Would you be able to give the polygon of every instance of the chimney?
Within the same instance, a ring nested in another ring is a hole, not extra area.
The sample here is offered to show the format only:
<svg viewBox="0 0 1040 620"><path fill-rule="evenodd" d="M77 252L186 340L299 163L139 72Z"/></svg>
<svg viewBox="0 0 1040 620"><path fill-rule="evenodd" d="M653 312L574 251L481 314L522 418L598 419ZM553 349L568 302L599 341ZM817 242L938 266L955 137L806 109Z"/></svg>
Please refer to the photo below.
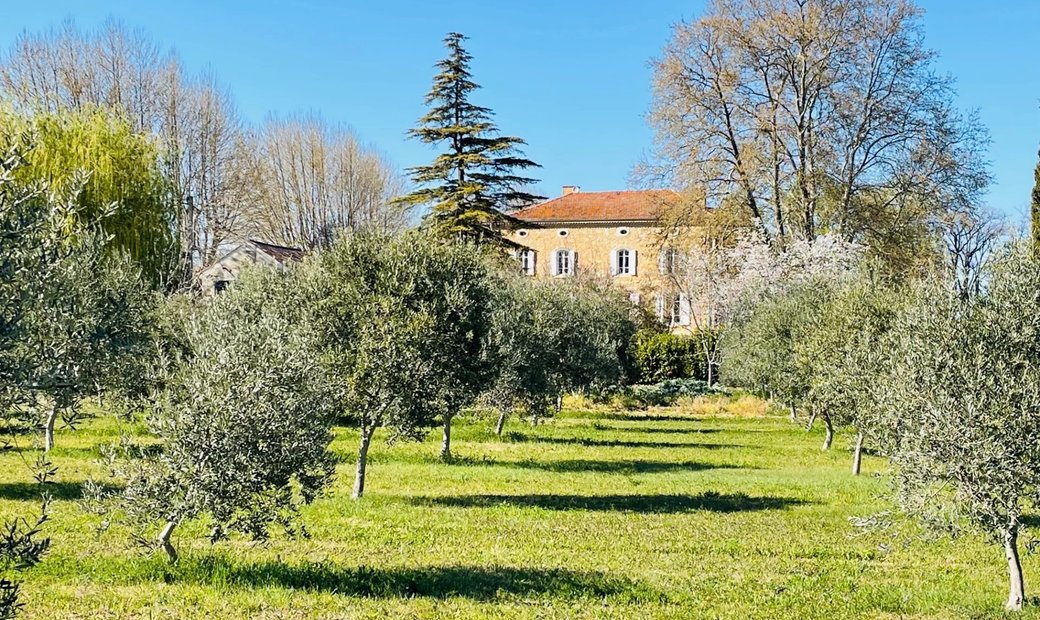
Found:
<svg viewBox="0 0 1040 620"><path fill-rule="evenodd" d="M570 194L580 192L581 188L578 186L567 186L562 186L562 196L566 196Z"/></svg>

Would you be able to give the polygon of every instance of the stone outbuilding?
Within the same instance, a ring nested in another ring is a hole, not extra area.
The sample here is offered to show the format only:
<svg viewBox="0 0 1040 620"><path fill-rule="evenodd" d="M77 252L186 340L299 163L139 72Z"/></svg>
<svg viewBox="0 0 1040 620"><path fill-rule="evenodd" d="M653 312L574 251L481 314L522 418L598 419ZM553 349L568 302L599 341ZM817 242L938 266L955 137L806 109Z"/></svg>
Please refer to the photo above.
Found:
<svg viewBox="0 0 1040 620"><path fill-rule="evenodd" d="M302 260L306 252L301 249L272 244L250 238L236 246L210 265L197 272L195 283L202 295L213 295L224 291L236 281L242 268L247 265L260 264L279 270L285 269L288 264Z"/></svg>

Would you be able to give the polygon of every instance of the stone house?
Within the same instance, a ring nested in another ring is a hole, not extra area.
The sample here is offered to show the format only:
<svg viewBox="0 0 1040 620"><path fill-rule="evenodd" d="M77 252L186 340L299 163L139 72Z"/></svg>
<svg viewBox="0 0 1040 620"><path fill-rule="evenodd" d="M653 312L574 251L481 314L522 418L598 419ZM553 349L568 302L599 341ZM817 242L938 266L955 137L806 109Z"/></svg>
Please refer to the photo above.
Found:
<svg viewBox="0 0 1040 620"><path fill-rule="evenodd" d="M522 247L517 256L524 274L534 277L566 278L584 275L609 279L628 294L631 301L650 310L660 321L678 332L690 331L690 301L682 294L674 291L670 278L675 256L673 252L663 248L659 212L681 200L678 193L668 190L582 192L579 187L565 186L560 197L513 212L509 215L521 222L508 232L507 238Z"/></svg>
<svg viewBox="0 0 1040 620"><path fill-rule="evenodd" d="M306 253L301 249L272 244L253 239L249 239L237 245L210 265L196 273L195 284L202 295L212 295L222 292L236 281L242 268L246 265L261 264L278 270L285 269L289 263L302 260Z"/></svg>

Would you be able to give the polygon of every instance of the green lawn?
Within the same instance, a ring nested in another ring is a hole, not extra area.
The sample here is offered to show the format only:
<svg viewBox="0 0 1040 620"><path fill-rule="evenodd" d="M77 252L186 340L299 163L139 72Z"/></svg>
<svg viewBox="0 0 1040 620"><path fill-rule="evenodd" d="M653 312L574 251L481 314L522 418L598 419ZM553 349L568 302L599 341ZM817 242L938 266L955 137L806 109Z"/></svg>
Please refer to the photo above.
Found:
<svg viewBox="0 0 1040 620"><path fill-rule="evenodd" d="M832 452L820 453L820 431L807 433L781 417L692 415L675 409L647 412L569 412L535 429L510 420L505 439L492 435L490 422L461 423L454 434L458 463L436 462L436 436L423 444L373 445L366 497L358 503L350 500L356 433L340 428L333 448L342 461L332 493L305 510L302 518L312 538L293 541L280 536L263 546L240 540L210 546L203 523L182 529L175 539L183 558L177 566L140 554L119 530L97 536L95 519L77 505L81 482L98 468L99 444L115 440L118 430L111 420L96 420L75 431L60 432L53 461L60 467L53 521L48 525L54 549L39 566L23 574L27 618L702 618L1000 617L1005 593L1005 568L1000 550L975 539L897 544L882 552L879 537L858 536L847 519L883 510L882 460L867 457L863 477L849 475L848 437L840 436ZM17 451L0 452L0 514L33 514L35 489ZM1040 572L1035 557L1025 557L1027 580ZM1030 609L1018 617L1040 617L1040 612Z"/></svg>

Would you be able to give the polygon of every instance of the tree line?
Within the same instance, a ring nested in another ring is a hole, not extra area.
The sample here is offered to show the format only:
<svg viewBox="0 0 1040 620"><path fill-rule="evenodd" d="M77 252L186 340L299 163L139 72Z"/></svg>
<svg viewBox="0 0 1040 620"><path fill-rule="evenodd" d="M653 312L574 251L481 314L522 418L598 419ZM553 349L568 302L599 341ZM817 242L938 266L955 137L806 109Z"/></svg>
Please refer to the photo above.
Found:
<svg viewBox="0 0 1040 620"><path fill-rule="evenodd" d="M98 211L116 202L119 213L105 226L113 242L142 264L148 281L171 290L189 283L193 268L213 261L226 243L254 235L275 243L308 249L328 246L341 230L397 230L409 221L408 208L390 201L404 189L402 177L384 154L361 140L349 127L331 123L316 115L270 116L256 127L244 121L231 94L213 75L188 73L177 56L143 34L110 20L94 31L85 31L68 22L57 30L22 34L0 59L0 116L5 134L26 123L41 137L31 155L35 165L22 170L56 185L66 182L69 170L90 169L93 176L78 198Z"/></svg>

